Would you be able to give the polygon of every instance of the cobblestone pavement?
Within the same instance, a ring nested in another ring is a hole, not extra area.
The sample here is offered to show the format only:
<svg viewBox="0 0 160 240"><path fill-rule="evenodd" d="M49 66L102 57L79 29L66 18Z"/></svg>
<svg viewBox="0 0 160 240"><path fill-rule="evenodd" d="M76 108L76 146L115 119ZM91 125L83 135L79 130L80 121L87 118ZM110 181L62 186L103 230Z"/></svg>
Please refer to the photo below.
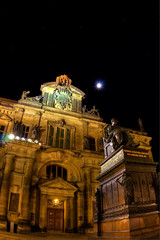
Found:
<svg viewBox="0 0 160 240"><path fill-rule="evenodd" d="M11 233L2 231L0 231L0 240L115 240L113 239L122 240L128 240L128 237L120 237L114 238L106 237L100 236L102 237L94 236L90 236L81 234L69 233L54 233L50 232L44 233L33 233L26 235L19 234L15 233ZM158 236L154 236L154 234L151 238L148 233L146 236L135 238L137 237L131 238L134 240L160 240L160 239Z"/></svg>

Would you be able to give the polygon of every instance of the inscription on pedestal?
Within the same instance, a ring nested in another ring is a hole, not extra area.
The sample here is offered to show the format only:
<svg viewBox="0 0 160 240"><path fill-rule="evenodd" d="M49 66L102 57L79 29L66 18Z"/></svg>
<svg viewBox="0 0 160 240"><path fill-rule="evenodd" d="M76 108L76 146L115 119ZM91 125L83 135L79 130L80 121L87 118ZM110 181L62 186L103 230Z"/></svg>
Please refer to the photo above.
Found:
<svg viewBox="0 0 160 240"><path fill-rule="evenodd" d="M103 171L106 170L110 168L124 158L124 154L122 149L121 151L116 154L116 155L111 158L101 166L101 172L105 172Z"/></svg>

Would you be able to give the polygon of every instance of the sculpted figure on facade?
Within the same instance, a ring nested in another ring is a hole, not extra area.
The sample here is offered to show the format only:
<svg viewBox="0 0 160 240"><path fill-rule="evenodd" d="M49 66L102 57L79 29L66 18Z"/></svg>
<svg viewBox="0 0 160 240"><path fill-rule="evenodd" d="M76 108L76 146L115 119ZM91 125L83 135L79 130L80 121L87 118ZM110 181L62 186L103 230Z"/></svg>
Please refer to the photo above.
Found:
<svg viewBox="0 0 160 240"><path fill-rule="evenodd" d="M132 176L128 173L124 172L122 176L122 181L120 182L118 178L117 181L120 185L122 185L123 186L125 194L125 204L130 205L133 203L134 203L134 188Z"/></svg>
<svg viewBox="0 0 160 240"><path fill-rule="evenodd" d="M31 138L32 140L36 140L39 136L40 130L40 126L37 126L37 124L32 128L31 133Z"/></svg>
<svg viewBox="0 0 160 240"><path fill-rule="evenodd" d="M17 121L16 122L14 118L13 132L14 135L17 136L21 137L23 128L23 126L22 122Z"/></svg>

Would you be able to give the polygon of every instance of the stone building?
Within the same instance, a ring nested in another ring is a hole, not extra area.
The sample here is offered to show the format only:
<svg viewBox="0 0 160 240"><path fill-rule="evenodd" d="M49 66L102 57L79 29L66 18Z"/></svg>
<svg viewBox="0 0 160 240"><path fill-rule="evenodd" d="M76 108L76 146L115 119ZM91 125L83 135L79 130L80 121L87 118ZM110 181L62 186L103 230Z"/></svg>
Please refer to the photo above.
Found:
<svg viewBox="0 0 160 240"><path fill-rule="evenodd" d="M30 92L24 91L20 100L16 101L0 98L0 205L0 229L25 233L34 230L44 229L57 231L80 232L91 233L93 230L93 224L95 193L96 189L99 185L96 179L99 176L100 168L99 164L104 160L103 145L102 139L106 125L102 120L95 106L89 112L86 108L86 106L82 107L82 100L86 94L72 85L71 80L65 74L56 78L56 82L50 82L46 83L41 86L42 95L34 97L28 97ZM150 143L151 138L137 131L129 131L136 142L140 142L140 147L148 150L151 160L152 158Z"/></svg>

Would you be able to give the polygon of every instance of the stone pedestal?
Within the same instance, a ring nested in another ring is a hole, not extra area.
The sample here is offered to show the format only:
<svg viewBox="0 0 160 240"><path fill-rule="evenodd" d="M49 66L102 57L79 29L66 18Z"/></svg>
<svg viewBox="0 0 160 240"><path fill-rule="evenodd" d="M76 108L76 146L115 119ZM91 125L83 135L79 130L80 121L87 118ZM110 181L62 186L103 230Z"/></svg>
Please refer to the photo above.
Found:
<svg viewBox="0 0 160 240"><path fill-rule="evenodd" d="M159 222L159 213L156 201L154 183L156 176L156 163L150 160L148 155L148 151L140 148L130 148L122 146L114 152L101 163L101 171L100 175L97 179L100 184L100 217L95 216L94 223L94 232L100 235L110 237L114 240L114 237L126 237L129 239L134 236L140 236L145 233L157 232L158 236Z"/></svg>

